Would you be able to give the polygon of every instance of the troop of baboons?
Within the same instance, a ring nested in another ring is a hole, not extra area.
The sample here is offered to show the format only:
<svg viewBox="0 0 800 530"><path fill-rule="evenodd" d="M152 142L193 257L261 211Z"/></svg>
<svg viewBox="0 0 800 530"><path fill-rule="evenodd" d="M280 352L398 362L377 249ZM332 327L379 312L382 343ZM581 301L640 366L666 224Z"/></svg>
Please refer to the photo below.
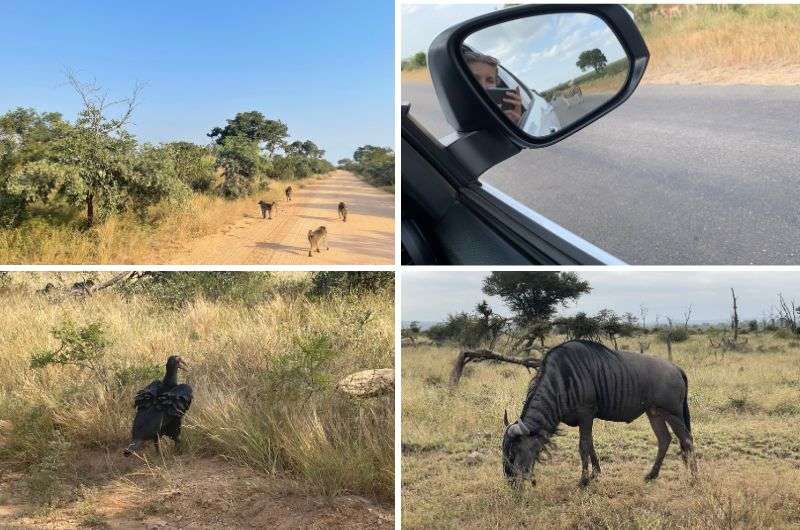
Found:
<svg viewBox="0 0 800 530"><path fill-rule="evenodd" d="M320 243L324 243L325 249L329 250L327 238L327 229L324 225L308 232L309 249L308 256L313 257L312 250L320 251ZM278 200L270 202L263 200L259 200L258 204L260 207L262 219L272 219L273 210L277 211ZM346 203L342 201L338 203L337 210L338 218L346 223L348 212ZM293 195L293 191L292 186L288 186L285 190L286 201L292 201Z"/></svg>

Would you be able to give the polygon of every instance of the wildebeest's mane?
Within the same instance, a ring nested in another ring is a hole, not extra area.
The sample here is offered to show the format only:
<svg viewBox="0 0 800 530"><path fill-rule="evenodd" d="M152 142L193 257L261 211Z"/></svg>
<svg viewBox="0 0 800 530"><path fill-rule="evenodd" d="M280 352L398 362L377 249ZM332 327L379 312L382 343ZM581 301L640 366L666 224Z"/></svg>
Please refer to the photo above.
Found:
<svg viewBox="0 0 800 530"><path fill-rule="evenodd" d="M572 339L564 342L548 350L543 357L541 364L534 377L531 381L528 387L526 398L523 405L521 418L528 409L533 398L536 394L539 388L540 384L548 370L547 366L553 362L549 362L555 355L559 353L564 346L573 343L581 344L591 350L593 354L602 355L618 356L617 352L608 348L602 344L593 341L582 339Z"/></svg>

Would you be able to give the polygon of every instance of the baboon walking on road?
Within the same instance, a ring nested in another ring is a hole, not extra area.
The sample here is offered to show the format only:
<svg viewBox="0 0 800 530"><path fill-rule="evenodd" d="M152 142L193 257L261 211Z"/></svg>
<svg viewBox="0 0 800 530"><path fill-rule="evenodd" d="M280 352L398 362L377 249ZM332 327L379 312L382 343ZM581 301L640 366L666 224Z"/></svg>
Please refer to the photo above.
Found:
<svg viewBox="0 0 800 530"><path fill-rule="evenodd" d="M345 203L341 201L338 205L338 216L344 221L342 222L346 222L347 216L347 208Z"/></svg>
<svg viewBox="0 0 800 530"><path fill-rule="evenodd" d="M319 247L321 242L324 242L326 250L329 250L327 239L327 230L325 226L321 226L314 230L309 230L308 233L309 247L309 251L308 256L312 258L312 250L316 249L316 252L321 252Z"/></svg>
<svg viewBox="0 0 800 530"><path fill-rule="evenodd" d="M265 220L267 218L272 219L272 212L273 208L277 211L277 201L274 201L271 203L261 200L258 204L260 205L262 216Z"/></svg>
<svg viewBox="0 0 800 530"><path fill-rule="evenodd" d="M291 201L292 199L293 191L292 186L288 186L285 190L285 193L287 201Z"/></svg>

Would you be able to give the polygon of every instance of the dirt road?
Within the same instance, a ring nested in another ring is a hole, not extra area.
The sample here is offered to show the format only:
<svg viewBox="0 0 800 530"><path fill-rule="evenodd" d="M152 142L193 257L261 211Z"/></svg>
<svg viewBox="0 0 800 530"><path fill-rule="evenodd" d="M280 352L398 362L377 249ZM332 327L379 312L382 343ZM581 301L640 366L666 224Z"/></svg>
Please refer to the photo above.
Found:
<svg viewBox="0 0 800 530"><path fill-rule="evenodd" d="M351 173L344 171L334 171L328 177L309 184L301 189L296 185L292 202L280 201L271 221L262 219L255 199L252 213L246 214L239 222L221 228L220 232L201 238L182 251L178 251L171 263L212 265L224 264L391 264L394 260L394 196L368 185ZM329 250L322 249L308 258L308 231L321 226L327 226ZM337 206L340 201L347 203L348 215L346 223L338 219Z"/></svg>

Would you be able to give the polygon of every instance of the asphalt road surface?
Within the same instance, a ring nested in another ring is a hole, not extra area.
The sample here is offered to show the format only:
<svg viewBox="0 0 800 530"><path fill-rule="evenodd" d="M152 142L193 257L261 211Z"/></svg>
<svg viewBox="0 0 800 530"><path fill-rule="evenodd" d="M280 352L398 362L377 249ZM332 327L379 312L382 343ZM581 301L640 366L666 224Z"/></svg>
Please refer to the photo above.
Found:
<svg viewBox="0 0 800 530"><path fill-rule="evenodd" d="M480 178L535 210L630 264L708 264L727 265L768 264L800 264L800 87L644 85L618 109L573 136L547 149L527 150L489 170ZM401 99L411 103L411 114L439 138L450 132L430 83L403 82Z"/></svg>

